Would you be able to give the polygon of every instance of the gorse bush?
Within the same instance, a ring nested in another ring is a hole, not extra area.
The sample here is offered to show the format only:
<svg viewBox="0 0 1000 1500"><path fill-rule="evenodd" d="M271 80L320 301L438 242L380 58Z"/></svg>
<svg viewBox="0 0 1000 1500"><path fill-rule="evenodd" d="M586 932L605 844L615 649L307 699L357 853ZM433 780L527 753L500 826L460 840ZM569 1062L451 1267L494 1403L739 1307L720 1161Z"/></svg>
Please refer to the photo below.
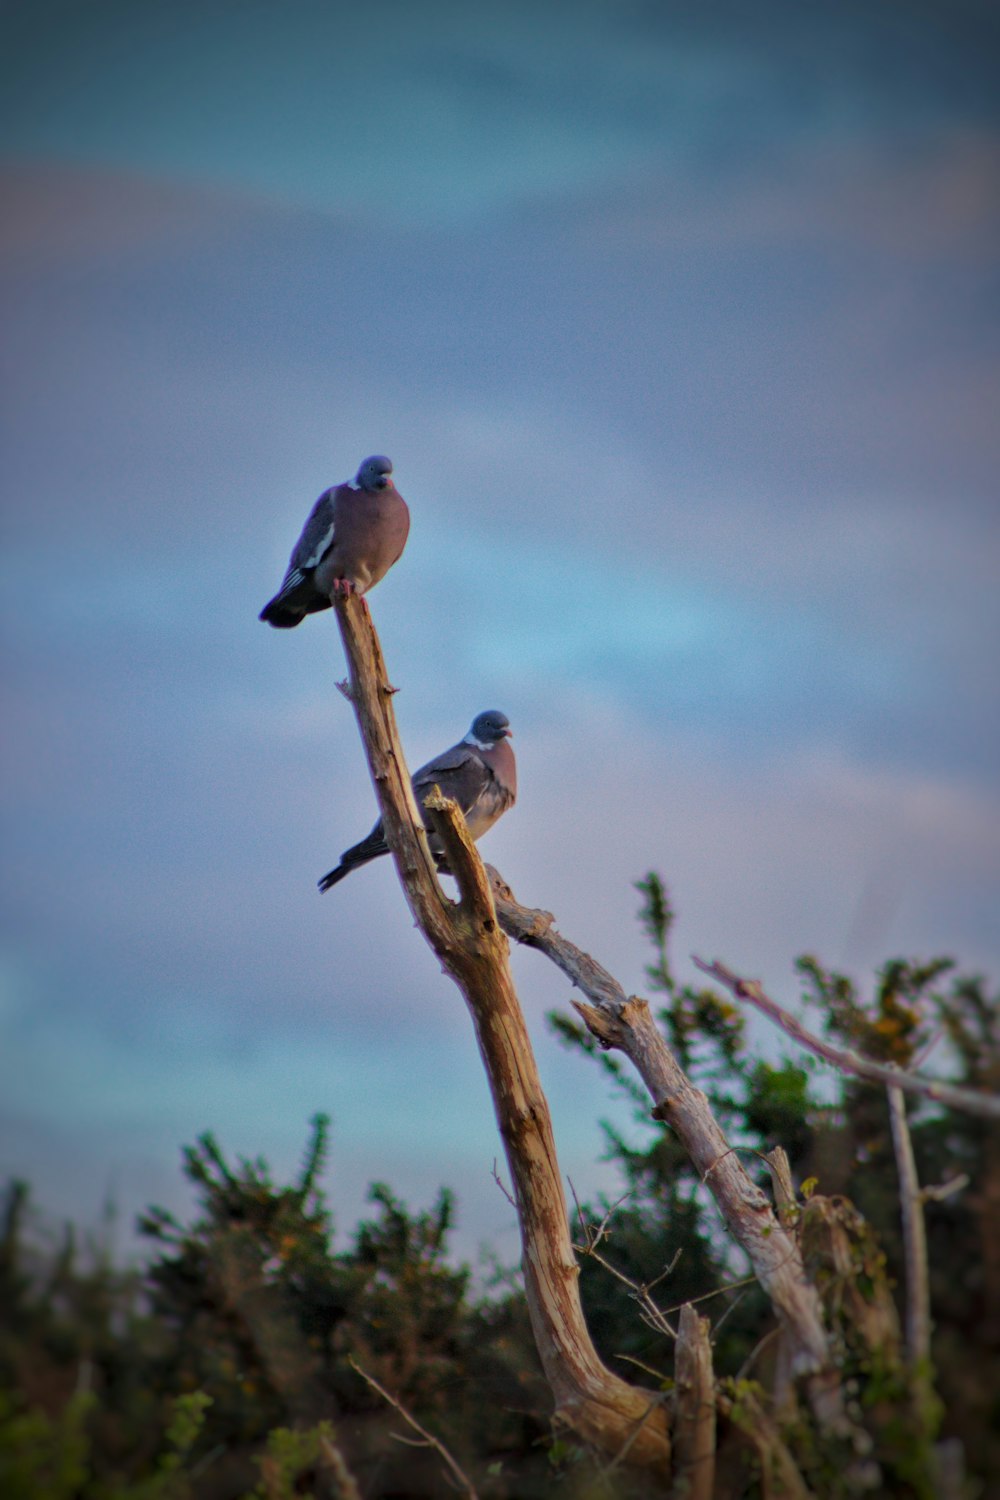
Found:
<svg viewBox="0 0 1000 1500"><path fill-rule="evenodd" d="M150 1252L141 1270L119 1268L95 1241L81 1243L72 1231L46 1250L30 1230L26 1185L7 1186L0 1229L0 1492L6 1500L227 1500L305 1495L435 1496L448 1491L439 1453L399 1443L405 1421L358 1370L372 1378L451 1453L484 1498L651 1494L650 1479L626 1478L550 1427L550 1405L516 1274L499 1271L487 1296L474 1293L469 1271L448 1256L455 1204L445 1189L429 1209L415 1213L381 1182L370 1189L371 1213L336 1251L331 1212L320 1184L328 1147L328 1120L316 1115L295 1181L276 1185L264 1160L230 1160L210 1134L183 1153L197 1208L188 1224L155 1207L139 1219ZM712 988L681 986L669 963L670 907L662 882L652 875L641 883L641 921L653 949L648 974L664 1033L755 1177L770 1188L763 1153L781 1144L805 1193L795 1212L806 1262L816 1280L887 1495L928 1496L929 1442L941 1435L962 1440L969 1471L1000 1484L1000 1275L1000 1141L986 1122L923 1104L910 1112L920 1182L934 1186L963 1174L969 1185L925 1203L931 1265L936 1409L919 1420L898 1358L898 1299L903 1276L898 1185L884 1091L839 1076L806 1056L764 1061L749 1046L742 1013ZM650 1117L648 1100L621 1063L574 1020L549 1018L562 1040L606 1071L611 1090L632 1109L627 1128L603 1127L620 1186L610 1197L575 1208L587 1322L602 1358L625 1377L668 1393L675 1379L673 1329L685 1301L710 1317L722 1414L718 1494L767 1493L766 1464L756 1452L775 1349L773 1312L676 1137ZM1000 1086L997 1004L981 980L957 975L949 963L887 963L866 998L849 979L801 959L802 997L819 1024L863 1053L907 1068L938 1038L938 1068L972 1087ZM818 1496L850 1492L797 1423L793 1413L784 1428L801 1472Z"/></svg>

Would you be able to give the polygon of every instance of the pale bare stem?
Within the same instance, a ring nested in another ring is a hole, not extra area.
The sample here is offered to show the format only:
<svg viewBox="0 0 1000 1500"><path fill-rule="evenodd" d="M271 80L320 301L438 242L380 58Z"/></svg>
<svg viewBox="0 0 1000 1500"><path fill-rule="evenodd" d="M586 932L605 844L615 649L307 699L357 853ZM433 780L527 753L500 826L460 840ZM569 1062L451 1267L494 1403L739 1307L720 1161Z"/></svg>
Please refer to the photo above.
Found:
<svg viewBox="0 0 1000 1500"><path fill-rule="evenodd" d="M930 1298L926 1233L919 1182L906 1110L905 1097L899 1088L891 1087L887 1090L893 1146L899 1180L906 1282L906 1344L910 1366L918 1370L928 1368L931 1350L930 1329Z"/></svg>
<svg viewBox="0 0 1000 1500"><path fill-rule="evenodd" d="M713 1342L714 1339L725 1322L745 1298L746 1292L741 1292L726 1308L717 1322L713 1327ZM701 1299L693 1299L692 1305L696 1301Z"/></svg>
<svg viewBox="0 0 1000 1500"><path fill-rule="evenodd" d="M686 1500L711 1500L714 1492L716 1423L715 1393L708 1319L701 1318L688 1303L681 1308L675 1359L675 1402L674 1435L678 1494L683 1494Z"/></svg>
<svg viewBox="0 0 1000 1500"><path fill-rule="evenodd" d="M663 1419L664 1397L661 1393L653 1394L646 1392L649 1402L646 1411L640 1421L607 1466L599 1472L599 1479L607 1479L618 1468L627 1462L634 1446L639 1440L645 1425L653 1416Z"/></svg>
<svg viewBox="0 0 1000 1500"><path fill-rule="evenodd" d="M942 1184L934 1186L927 1186L921 1189L920 1196L922 1202L941 1202L968 1186L971 1180L968 1174L962 1173Z"/></svg>
<svg viewBox="0 0 1000 1500"><path fill-rule="evenodd" d="M498 1171L496 1158L494 1158L492 1173L493 1178L499 1188L512 1207L516 1209L517 1205L512 1195L507 1187L500 1178Z"/></svg>
<svg viewBox="0 0 1000 1500"><path fill-rule="evenodd" d="M362 1500L361 1493L339 1447L327 1435L321 1435L320 1440L320 1451L331 1478L337 1500Z"/></svg>
<svg viewBox="0 0 1000 1500"><path fill-rule="evenodd" d="M921 1067L945 1035L944 1028L939 1028L930 1036L925 1044L912 1060L912 1067L917 1070Z"/></svg>
<svg viewBox="0 0 1000 1500"><path fill-rule="evenodd" d="M696 966L730 990L736 999L751 1003L802 1046L844 1072L885 1087L894 1087L917 1094L960 1111L987 1118L1000 1119L1000 1095L965 1088L906 1072L861 1056L849 1049L840 1047L813 1034L793 1015L770 998L757 981L743 979L718 962L709 964L693 956Z"/></svg>
<svg viewBox="0 0 1000 1500"><path fill-rule="evenodd" d="M763 1159L770 1173L777 1207L782 1220L786 1221L796 1208L796 1198L789 1160L784 1148L777 1146L764 1155Z"/></svg>
<svg viewBox="0 0 1000 1500"><path fill-rule="evenodd" d="M521 906L499 873L490 870L495 906L502 929L517 941L543 952L587 998L571 1003L602 1047L619 1049L631 1059L653 1100L653 1115L670 1127L685 1148L697 1173L703 1177L733 1237L745 1251L787 1334L794 1373L807 1377L810 1400L819 1423L839 1430L843 1422L843 1407L816 1289L806 1278L798 1245L774 1212L768 1197L756 1186L726 1140L704 1093L695 1087L677 1062L646 1000L628 995L614 977L589 955L558 933L550 913Z"/></svg>
<svg viewBox="0 0 1000 1500"><path fill-rule="evenodd" d="M478 1500L477 1493L471 1481L443 1443L420 1424L416 1418L371 1375L360 1366L353 1357L349 1357L349 1363L356 1373L386 1401L419 1436L423 1445L433 1448L442 1459L448 1472L468 1500Z"/></svg>
<svg viewBox="0 0 1000 1500"><path fill-rule="evenodd" d="M774 1327L764 1334L747 1356L740 1368L735 1378L735 1383L738 1384L749 1376L750 1371L762 1353L777 1339L781 1337L782 1331L779 1327Z"/></svg>
<svg viewBox="0 0 1000 1500"><path fill-rule="evenodd" d="M664 1310L666 1315L679 1311L681 1307L687 1304L696 1306L732 1291L758 1284L757 1277L752 1275L724 1285L700 1296L686 1299L685 1303L675 1305ZM681 1252L678 1251L675 1262ZM724 1320L720 1317L719 1324ZM728 1314L722 1314L724 1318Z"/></svg>
<svg viewBox="0 0 1000 1500"><path fill-rule="evenodd" d="M571 1180L570 1185L585 1243L573 1245L577 1252L593 1259L628 1289L633 1299L639 1304L641 1320L655 1331L676 1339L676 1332L650 1296L652 1288L672 1272L681 1254L679 1249L671 1262L652 1283L642 1284L631 1279L612 1264L596 1247L609 1235L608 1223L614 1210L632 1194L628 1193L610 1207L598 1225L587 1223Z"/></svg>
<svg viewBox="0 0 1000 1500"><path fill-rule="evenodd" d="M551 1120L509 965L509 946L498 924L489 883L458 806L440 795L426 800L427 816L441 842L461 897L457 904L446 898L440 886L425 829L413 797L378 639L363 600L336 598L334 607L349 664L352 700L383 819L387 841L415 921L448 975L458 984L472 1017L505 1151L522 1238L525 1291L536 1345L556 1406L556 1416L596 1450L614 1454L630 1439L630 1462L654 1469L666 1480L670 1459L669 1429L662 1409L650 1410L650 1396L607 1369L594 1349L583 1315L579 1292L579 1269L574 1257Z"/></svg>
<svg viewBox="0 0 1000 1500"><path fill-rule="evenodd" d="M657 1370L635 1357L626 1354L618 1353L614 1356L617 1359L634 1365L656 1379L662 1381L664 1377L662 1371Z"/></svg>
<svg viewBox="0 0 1000 1500"><path fill-rule="evenodd" d="M646 1290L650 1292L664 1280L672 1274L678 1264L683 1252L679 1246L670 1261L659 1275L646 1285Z"/></svg>

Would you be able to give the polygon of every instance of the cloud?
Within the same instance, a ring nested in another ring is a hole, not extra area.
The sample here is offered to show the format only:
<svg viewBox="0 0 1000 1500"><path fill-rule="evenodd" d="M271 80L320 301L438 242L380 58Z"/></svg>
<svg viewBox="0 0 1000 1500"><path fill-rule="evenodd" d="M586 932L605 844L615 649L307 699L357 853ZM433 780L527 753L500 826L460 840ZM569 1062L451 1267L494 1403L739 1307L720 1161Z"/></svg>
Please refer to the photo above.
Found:
<svg viewBox="0 0 1000 1500"><path fill-rule="evenodd" d="M369 222L454 223L488 216L542 196L571 195L665 168L674 178L731 180L763 157L782 158L837 142L937 134L943 126L997 119L990 60L998 36L988 6L924 6L874 17L860 0L823 13L774 0L748 18L738 5L714 6L710 18L683 6L515 3L488 14L448 0L414 9L392 0L357 8L299 1L280 10L244 0L237 6L100 4L80 9L52 0L12 19L6 54L4 135L15 150L152 170L360 216Z"/></svg>
<svg viewBox="0 0 1000 1500"><path fill-rule="evenodd" d="M133 176L54 168L14 174L21 215L6 246L8 555L1 594L8 643L7 940L12 975L5 1054L19 1104L10 1139L32 1135L31 1170L70 1145L91 1191L112 1159L140 1199L177 1142L212 1124L237 1149L298 1154L306 1116L332 1102L353 1203L375 1175L424 1200L442 1179L470 1190L486 1224L495 1134L461 1002L411 927L387 861L321 899L312 883L372 823L374 806L348 707L333 690L342 656L329 615L283 637L256 623L311 502L369 451L390 451L415 518L410 549L373 599L413 764L457 738L477 709L496 703L515 721L522 800L483 846L525 901L545 906L632 989L645 983L633 881L654 865L668 876L679 911L676 953L726 957L794 999L793 955L806 947L861 974L893 950L995 967L996 516L989 258L996 213L984 183L995 149L980 101L931 147L892 133L874 153L848 127L850 90L775 156L757 148L730 178L659 150L665 111L679 152L706 91L745 100L770 66L693 76L684 98L621 97L618 71L657 20L634 7L569 173L559 141L496 189L488 218L459 173L448 228L392 210L372 228L368 199L338 217L259 201L170 187ZM544 1039L540 1018L569 988L536 954L514 959L574 1177L584 1190L606 1096L599 1078ZM541 71L500 51L491 108L522 85L537 103ZM591 148L614 106L625 140L605 180ZM454 95L464 42L411 83ZM572 59L552 111L581 110ZM903 110L893 81L886 116L925 125L935 110ZM777 122L812 109L789 84Z"/></svg>

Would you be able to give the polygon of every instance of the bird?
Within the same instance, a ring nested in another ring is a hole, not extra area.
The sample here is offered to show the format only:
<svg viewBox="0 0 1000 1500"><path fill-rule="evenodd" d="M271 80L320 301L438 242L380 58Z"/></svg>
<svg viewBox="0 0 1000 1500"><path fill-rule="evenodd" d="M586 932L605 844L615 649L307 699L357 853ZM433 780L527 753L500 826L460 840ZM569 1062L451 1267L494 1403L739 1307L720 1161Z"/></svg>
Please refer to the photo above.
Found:
<svg viewBox="0 0 1000 1500"><path fill-rule="evenodd" d="M316 502L296 544L279 591L263 608L258 618L277 628L294 628L308 614L331 608L333 594L364 594L379 581L402 554L409 531L409 509L392 481L393 464L386 456L376 455L364 459L354 480L327 489Z"/></svg>
<svg viewBox="0 0 1000 1500"><path fill-rule="evenodd" d="M477 714L464 738L417 770L412 777L412 786L418 806L423 807L424 800L436 785L443 795L458 802L474 841L480 839L514 803L516 798L516 761L509 741L511 733L508 716L497 710L488 710ZM339 864L318 881L321 892L329 889L358 867L389 852L380 818L367 837L343 853ZM431 832L429 841L432 852L440 860L443 851L438 837Z"/></svg>

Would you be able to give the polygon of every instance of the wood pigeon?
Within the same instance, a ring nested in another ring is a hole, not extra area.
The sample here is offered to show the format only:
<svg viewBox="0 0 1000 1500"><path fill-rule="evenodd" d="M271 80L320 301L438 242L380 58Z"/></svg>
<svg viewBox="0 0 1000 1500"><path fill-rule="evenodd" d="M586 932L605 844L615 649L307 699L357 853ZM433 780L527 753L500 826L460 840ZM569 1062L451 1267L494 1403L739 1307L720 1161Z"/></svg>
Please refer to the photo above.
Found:
<svg viewBox="0 0 1000 1500"><path fill-rule="evenodd" d="M496 709L478 714L465 738L420 768L411 778L414 794L419 807L435 786L460 806L473 839L478 840L514 802L516 797L516 767L514 753L508 742L511 732L508 718ZM327 873L318 883L322 892L337 883L354 869L389 852L381 818L366 838L343 853L338 866ZM431 833L429 846L436 857L442 854L440 841Z"/></svg>
<svg viewBox="0 0 1000 1500"><path fill-rule="evenodd" d="M378 582L402 554L409 530L409 510L392 482L392 462L377 454L363 461L354 481L329 488L318 499L295 546L280 591L265 605L258 618L278 628L296 627L307 614L331 608L332 595L338 592L363 594Z"/></svg>

